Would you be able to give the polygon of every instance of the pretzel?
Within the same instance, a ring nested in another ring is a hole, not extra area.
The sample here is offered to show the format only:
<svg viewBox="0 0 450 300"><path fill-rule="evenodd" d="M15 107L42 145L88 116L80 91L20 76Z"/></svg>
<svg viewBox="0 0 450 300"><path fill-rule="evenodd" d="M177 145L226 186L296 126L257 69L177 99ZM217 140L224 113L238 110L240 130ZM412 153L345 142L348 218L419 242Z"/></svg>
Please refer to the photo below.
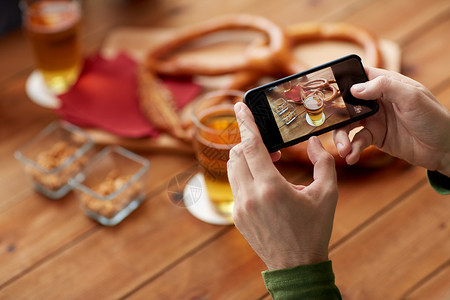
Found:
<svg viewBox="0 0 450 300"><path fill-rule="evenodd" d="M328 80L323 78L318 78L320 79L314 79L304 83L302 85L303 88L313 89L324 88L322 87L327 87L329 84Z"/></svg>
<svg viewBox="0 0 450 300"><path fill-rule="evenodd" d="M328 40L347 41L354 43L362 47L365 52L365 64L374 67L382 67L382 58L377 39L367 31L356 26L346 23L313 23L301 23L291 26L286 29L291 42L291 47L295 47L297 45L314 41ZM308 68L307 63L296 60L286 61L287 65L284 67L291 73L295 73Z"/></svg>
<svg viewBox="0 0 450 300"><path fill-rule="evenodd" d="M340 94L339 90L331 84L337 82L334 80L328 80L324 78L318 78L306 82L301 84L301 87L305 89L318 89L322 90L327 89L331 91L331 95L324 99L324 102L332 100L337 96Z"/></svg>
<svg viewBox="0 0 450 300"><path fill-rule="evenodd" d="M178 32L173 39L164 44L158 46L147 55L144 61L144 67L139 73L140 80L139 84L141 96L141 108L148 119L160 129L165 131L177 138L187 141L192 138L188 131L189 125L183 128L172 97L158 81L157 75L184 76L202 75L211 76L231 74L231 81L220 89L243 90L254 84L263 76L270 75L277 77L282 77L303 71L309 68L308 64L295 58L292 53L293 48L301 44L316 41L328 40L347 41L361 46L365 52L365 64L376 67L382 67L382 60L377 39L365 30L358 27L343 23L302 23L291 26L285 30L267 19L261 17L246 15L230 15L216 18L184 29ZM224 65L214 64L177 58L174 54L193 41L222 30L252 30L263 33L265 37L264 41L257 40L248 46L240 60ZM302 162L309 162L306 152L306 142L282 150L283 157ZM373 147L369 147L361 155L360 161L375 162L381 165L386 161L390 161L388 156ZM328 80L316 79L309 83L309 88L329 89L332 93L325 101L333 100L340 92ZM339 162L339 158L332 141L332 138L329 134L320 136L327 148ZM338 165L346 165L340 161Z"/></svg>
<svg viewBox="0 0 450 300"><path fill-rule="evenodd" d="M240 90L260 79L262 73L273 73L276 68L277 63L281 65L283 60L290 55L287 38L283 29L274 23L264 18L250 15L231 15L221 17L192 26L181 31L171 40L152 50L147 56L139 73L140 103L145 116L158 128L178 138L188 139L189 134L184 134L182 130L189 127L189 122L181 121L175 108L175 104L170 94L157 80L157 74L176 76L209 75L222 75L232 73L232 78L228 85L222 86L223 90ZM180 60L175 57L167 58L171 53L192 41L206 36L215 32L229 29L234 30L249 29L261 32L265 35L267 41L264 45L258 40L248 46L243 58L236 63L219 66L215 65L191 63Z"/></svg>
<svg viewBox="0 0 450 300"><path fill-rule="evenodd" d="M282 28L265 18L243 14L241 15L230 15L220 17L186 28L168 42L159 46L148 54L145 62L146 66L159 74L170 75L220 75L244 71L255 71L261 73L271 73L277 64L284 64L291 56L288 45L288 41ZM247 47L243 57L239 61L223 65L216 65L200 64L196 62L181 60L174 57L168 59L167 57L176 50L187 43L215 32L226 30L243 30L254 30L263 33L268 40L266 46L262 47L254 44Z"/></svg>
<svg viewBox="0 0 450 300"><path fill-rule="evenodd" d="M330 96L327 97L323 100L326 102L332 100L340 94L339 90L331 84L326 87L324 87L324 89L328 89L332 92Z"/></svg>

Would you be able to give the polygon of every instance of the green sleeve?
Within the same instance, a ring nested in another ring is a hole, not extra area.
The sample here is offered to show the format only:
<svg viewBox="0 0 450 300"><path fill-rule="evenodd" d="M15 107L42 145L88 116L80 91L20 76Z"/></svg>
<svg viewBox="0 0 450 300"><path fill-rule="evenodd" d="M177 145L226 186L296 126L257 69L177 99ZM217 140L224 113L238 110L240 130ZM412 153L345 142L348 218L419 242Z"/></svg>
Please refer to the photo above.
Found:
<svg viewBox="0 0 450 300"><path fill-rule="evenodd" d="M262 272L265 284L273 299L277 300L281 299L285 300L296 299L317 299L315 300L325 299L329 300L334 299L342 299L339 290L335 284L335 279L331 261L328 261L319 263L271 271L266 271Z"/></svg>
<svg viewBox="0 0 450 300"><path fill-rule="evenodd" d="M428 180L430 184L436 192L443 195L447 195L450 194L450 178L436 171L432 171L428 170L427 171Z"/></svg>

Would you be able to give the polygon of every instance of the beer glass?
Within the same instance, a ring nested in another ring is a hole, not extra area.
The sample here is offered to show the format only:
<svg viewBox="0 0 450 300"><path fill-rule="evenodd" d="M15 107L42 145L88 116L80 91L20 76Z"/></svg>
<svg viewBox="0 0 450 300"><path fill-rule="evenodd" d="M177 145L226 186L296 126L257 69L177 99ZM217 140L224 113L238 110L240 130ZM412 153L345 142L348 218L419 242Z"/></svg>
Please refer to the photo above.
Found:
<svg viewBox="0 0 450 300"><path fill-rule="evenodd" d="M82 57L80 40L81 12L79 1L71 0L29 0L21 2L23 14L23 24L32 46L37 66L43 76L46 85L50 91L56 94L64 93L74 84L78 77L82 66Z"/></svg>
<svg viewBox="0 0 450 300"><path fill-rule="evenodd" d="M323 113L324 103L324 95L320 90L315 90L308 94L304 100L303 99L303 104L307 112L306 119L308 123L313 126L318 126L322 125L325 121L325 117Z"/></svg>
<svg viewBox="0 0 450 300"><path fill-rule="evenodd" d="M201 167L204 176L208 198L219 213L225 216L231 216L233 209L234 201L227 175L227 162L229 158L229 152L232 147L240 142L240 137L239 128L233 108L236 101L242 101L243 93L239 91L227 90L229 91L218 91L208 93L194 103L192 118L195 127L194 146L195 155Z"/></svg>

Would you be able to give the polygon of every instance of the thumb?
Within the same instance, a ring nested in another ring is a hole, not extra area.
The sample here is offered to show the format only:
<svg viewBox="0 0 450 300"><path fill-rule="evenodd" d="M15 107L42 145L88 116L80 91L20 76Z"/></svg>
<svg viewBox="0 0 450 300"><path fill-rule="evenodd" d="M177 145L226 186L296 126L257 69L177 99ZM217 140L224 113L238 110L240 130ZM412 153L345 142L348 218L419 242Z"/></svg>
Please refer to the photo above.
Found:
<svg viewBox="0 0 450 300"><path fill-rule="evenodd" d="M411 105L415 102L415 98L410 96L415 94L417 88L410 85L392 77L383 75L380 75L372 80L362 83L355 84L351 88L351 92L353 96L360 99L369 100L374 100L379 99L400 105Z"/></svg>
<svg viewBox="0 0 450 300"><path fill-rule="evenodd" d="M313 184L317 183L322 185L323 184L327 185L332 184L336 184L336 172L334 159L332 155L325 150L320 141L315 135L308 140L308 145L307 149L308 155L311 161L314 165L314 175L313 173L314 180Z"/></svg>

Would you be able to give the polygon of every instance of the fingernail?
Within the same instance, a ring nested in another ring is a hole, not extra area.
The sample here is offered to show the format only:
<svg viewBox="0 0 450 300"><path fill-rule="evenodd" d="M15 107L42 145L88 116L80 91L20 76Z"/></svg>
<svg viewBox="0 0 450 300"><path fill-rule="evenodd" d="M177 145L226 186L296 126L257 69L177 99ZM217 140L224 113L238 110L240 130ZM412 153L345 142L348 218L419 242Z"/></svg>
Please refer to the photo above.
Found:
<svg viewBox="0 0 450 300"><path fill-rule="evenodd" d="M360 93L364 91L366 87L366 84L364 83L357 83L359 84L354 84L351 89L355 92Z"/></svg>
<svg viewBox="0 0 450 300"><path fill-rule="evenodd" d="M337 147L338 152L341 157L343 157L341 153L342 147L343 149L343 144L341 143L337 143L336 147Z"/></svg>
<svg viewBox="0 0 450 300"><path fill-rule="evenodd" d="M242 109L242 106L243 104L239 102L234 105L234 110L237 115Z"/></svg>

